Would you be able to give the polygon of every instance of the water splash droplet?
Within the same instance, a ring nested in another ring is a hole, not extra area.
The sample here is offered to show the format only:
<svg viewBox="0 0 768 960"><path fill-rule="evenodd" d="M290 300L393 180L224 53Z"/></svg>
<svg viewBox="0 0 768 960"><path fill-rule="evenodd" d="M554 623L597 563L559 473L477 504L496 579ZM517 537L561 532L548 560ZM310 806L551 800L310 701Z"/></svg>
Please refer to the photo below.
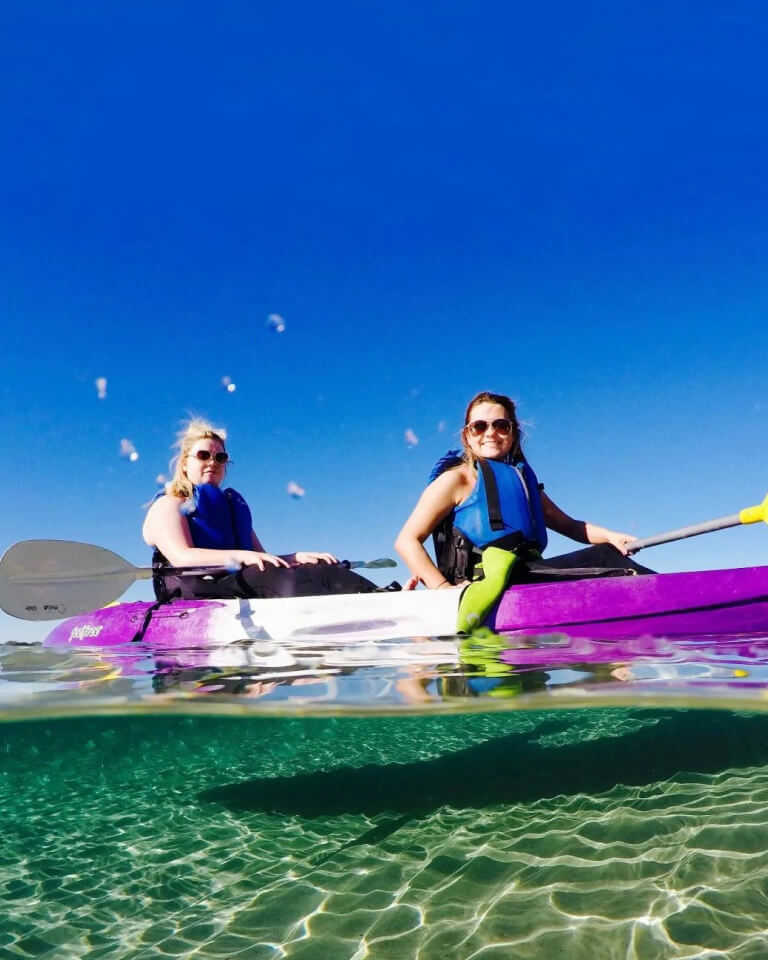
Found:
<svg viewBox="0 0 768 960"><path fill-rule="evenodd" d="M133 443L129 439L123 438L120 442L120 448L119 450L120 456L126 458L132 462L139 460L139 455Z"/></svg>
<svg viewBox="0 0 768 960"><path fill-rule="evenodd" d="M282 333L286 328L286 324L284 318L280 315L272 312L267 319L267 324L274 333Z"/></svg>
<svg viewBox="0 0 768 960"><path fill-rule="evenodd" d="M288 494L295 499L300 499L304 497L306 491L300 486L293 481L290 481L287 485L286 489Z"/></svg>
<svg viewBox="0 0 768 960"><path fill-rule="evenodd" d="M107 379L104 377L99 377L95 379L94 383L97 390L97 395L99 400L105 399L107 395Z"/></svg>
<svg viewBox="0 0 768 960"><path fill-rule="evenodd" d="M410 448L416 446L419 442L418 438L414 431L410 428L407 428L404 434L404 438L406 443Z"/></svg>

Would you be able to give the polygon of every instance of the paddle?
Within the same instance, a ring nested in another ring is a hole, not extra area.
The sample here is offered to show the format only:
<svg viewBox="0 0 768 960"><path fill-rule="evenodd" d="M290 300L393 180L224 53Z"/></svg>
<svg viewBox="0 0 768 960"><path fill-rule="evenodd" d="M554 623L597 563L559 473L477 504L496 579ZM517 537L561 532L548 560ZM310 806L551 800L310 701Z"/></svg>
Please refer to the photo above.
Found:
<svg viewBox="0 0 768 960"><path fill-rule="evenodd" d="M735 526L754 523L761 521L768 523L768 494L762 504L742 509L739 513L729 516L712 520L634 541L628 545L628 554L633 554L644 548L691 537Z"/></svg>
<svg viewBox="0 0 768 960"><path fill-rule="evenodd" d="M17 543L10 547L0 561L0 609L17 618L36 621L53 620L93 610L119 598L135 581L151 579L154 570L134 566L112 551L90 544L51 540L31 540ZM231 572L232 567L196 566L165 568L168 573L190 576ZM396 566L396 562L388 557L370 561L343 561L350 568L377 569Z"/></svg>

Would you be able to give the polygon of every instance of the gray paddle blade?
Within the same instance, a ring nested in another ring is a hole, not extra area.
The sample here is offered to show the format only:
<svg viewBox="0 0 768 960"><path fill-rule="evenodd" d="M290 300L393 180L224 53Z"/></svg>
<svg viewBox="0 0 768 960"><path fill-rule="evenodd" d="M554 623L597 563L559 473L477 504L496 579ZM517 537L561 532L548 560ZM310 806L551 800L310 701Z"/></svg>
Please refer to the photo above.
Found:
<svg viewBox="0 0 768 960"><path fill-rule="evenodd" d="M54 620L90 611L106 604L120 596L143 573L113 552L94 545L54 540L32 540L18 543L8 549L0 562L0 606L6 613L21 619L37 621Z"/></svg>

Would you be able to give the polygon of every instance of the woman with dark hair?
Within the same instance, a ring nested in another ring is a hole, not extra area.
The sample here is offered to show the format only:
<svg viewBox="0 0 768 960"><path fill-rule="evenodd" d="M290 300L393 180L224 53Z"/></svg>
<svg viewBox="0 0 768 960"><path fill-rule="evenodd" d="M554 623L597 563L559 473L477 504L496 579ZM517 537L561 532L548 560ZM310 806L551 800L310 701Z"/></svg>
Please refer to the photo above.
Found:
<svg viewBox="0 0 768 960"><path fill-rule="evenodd" d="M651 573L628 558L627 547L636 537L570 517L547 496L524 456L521 443L521 431L513 400L506 396L482 391L468 403L461 435L463 453L442 460L394 544L416 580L433 590L464 586L483 575L488 580L492 567L494 584L487 584L483 592L489 597L503 580L500 590L511 579L525 581L615 573ZM547 543L546 528L591 547L545 561L540 557ZM434 534L437 564L433 563L423 545L429 535Z"/></svg>

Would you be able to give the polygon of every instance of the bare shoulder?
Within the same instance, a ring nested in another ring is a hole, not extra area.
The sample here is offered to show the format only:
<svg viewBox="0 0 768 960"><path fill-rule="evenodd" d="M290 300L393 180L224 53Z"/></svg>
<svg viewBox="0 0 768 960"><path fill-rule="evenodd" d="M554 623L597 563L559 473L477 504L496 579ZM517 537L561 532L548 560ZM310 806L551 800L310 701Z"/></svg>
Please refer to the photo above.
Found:
<svg viewBox="0 0 768 960"><path fill-rule="evenodd" d="M476 480L472 467L468 464L463 463L442 473L431 485L443 496L448 496L456 503L461 502L474 487Z"/></svg>
<svg viewBox="0 0 768 960"><path fill-rule="evenodd" d="M165 530L176 527L181 521L182 514L180 509L185 500L181 498L166 494L156 500L150 505L143 524L142 531L145 542L152 546L156 545L158 536Z"/></svg>
<svg viewBox="0 0 768 960"><path fill-rule="evenodd" d="M157 516L163 516L174 512L178 512L185 501L183 498L165 494L154 501L151 505L148 512L148 517L153 514Z"/></svg>

